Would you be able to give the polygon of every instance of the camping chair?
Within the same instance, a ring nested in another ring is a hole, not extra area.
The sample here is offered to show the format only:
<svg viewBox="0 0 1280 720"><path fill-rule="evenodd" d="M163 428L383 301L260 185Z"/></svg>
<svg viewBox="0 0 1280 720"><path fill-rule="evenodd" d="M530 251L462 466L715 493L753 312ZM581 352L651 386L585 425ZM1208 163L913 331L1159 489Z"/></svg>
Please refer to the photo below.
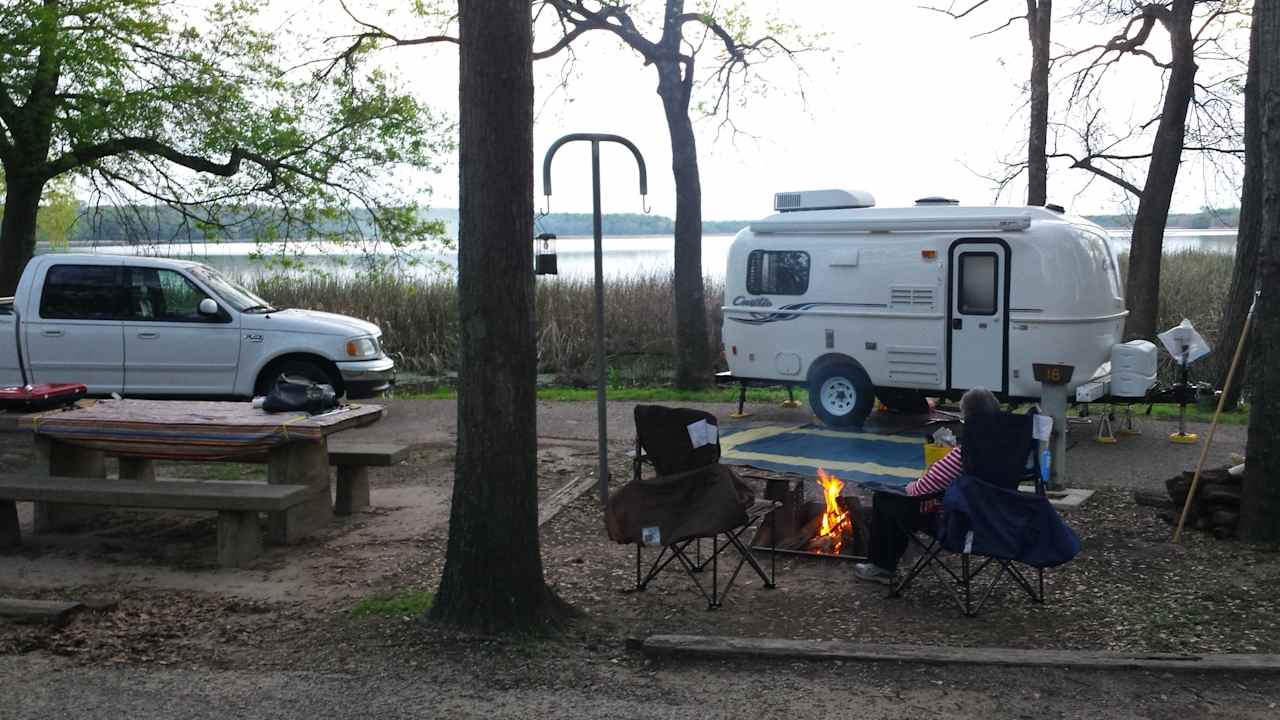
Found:
<svg viewBox="0 0 1280 720"><path fill-rule="evenodd" d="M610 498L606 517L611 538L620 543L635 543L636 590L641 591L672 563L683 569L712 610L721 606L745 564L750 566L767 588L775 587L773 565L767 575L740 536L777 504L771 501L756 501L750 488L729 467L719 463L720 451L717 420L713 414L691 409L638 405L635 409L636 449L633 461L633 480ZM719 556L732 548L738 552L738 561L726 583L720 587ZM644 546L659 546L658 554L645 571L643 558ZM709 565L711 569L710 592L698 577ZM704 557L702 540L711 539L710 553ZM652 475L646 477L645 466L652 468Z"/></svg>
<svg viewBox="0 0 1280 720"><path fill-rule="evenodd" d="M909 533L911 540L922 552L902 579L891 586L890 597L900 596L926 567L943 583L967 617L979 613L1003 579L1011 578L1033 602L1044 603L1044 569L1066 563L1078 553L1081 544L1073 531L1067 527L1047 498L1039 470L1037 444L1032 433L1034 414L1020 415L1001 413L978 414L967 419L961 442L965 472L946 491L916 498L922 502L942 498L942 508L924 543L917 533ZM1034 481L1035 494L1021 492L1018 485L1027 480ZM959 555L959 569L943 555ZM1034 570L1034 584L1026 569Z"/></svg>

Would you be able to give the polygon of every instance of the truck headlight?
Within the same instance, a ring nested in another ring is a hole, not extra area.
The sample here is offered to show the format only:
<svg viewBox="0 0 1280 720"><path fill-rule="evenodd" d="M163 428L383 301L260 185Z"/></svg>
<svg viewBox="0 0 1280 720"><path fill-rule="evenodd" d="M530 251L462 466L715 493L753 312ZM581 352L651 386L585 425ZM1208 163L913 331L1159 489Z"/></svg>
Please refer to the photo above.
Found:
<svg viewBox="0 0 1280 720"><path fill-rule="evenodd" d="M371 358L378 357L380 353L377 339L372 337L349 339L346 344L346 352L349 357L358 358Z"/></svg>

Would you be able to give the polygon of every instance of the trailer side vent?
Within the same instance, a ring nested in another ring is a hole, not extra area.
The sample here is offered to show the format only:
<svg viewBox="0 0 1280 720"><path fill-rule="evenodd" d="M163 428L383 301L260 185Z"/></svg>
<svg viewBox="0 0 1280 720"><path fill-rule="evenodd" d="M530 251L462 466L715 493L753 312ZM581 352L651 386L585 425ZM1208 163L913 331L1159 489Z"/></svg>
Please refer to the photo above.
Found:
<svg viewBox="0 0 1280 720"><path fill-rule="evenodd" d="M940 385L942 376L939 350L935 347L907 346L887 346L886 350L889 378L892 383L908 386Z"/></svg>
<svg viewBox="0 0 1280 720"><path fill-rule="evenodd" d="M934 288L925 286L891 286L890 290L891 294L890 305L892 309L915 310L930 310L935 308L935 295Z"/></svg>

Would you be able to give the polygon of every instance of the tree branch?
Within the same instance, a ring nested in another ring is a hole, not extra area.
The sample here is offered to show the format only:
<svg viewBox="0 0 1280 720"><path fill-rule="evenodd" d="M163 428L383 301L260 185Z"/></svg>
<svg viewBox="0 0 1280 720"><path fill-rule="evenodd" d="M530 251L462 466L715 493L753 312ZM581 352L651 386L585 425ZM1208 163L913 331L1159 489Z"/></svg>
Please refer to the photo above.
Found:
<svg viewBox="0 0 1280 720"><path fill-rule="evenodd" d="M1140 199L1143 191L1131 182L1106 170L1093 165L1091 161L1098 156L1092 156L1078 159L1069 153L1055 153L1045 156L1051 158L1067 158L1073 161L1072 168L1076 168L1086 170L1108 180L1126 190Z"/></svg>

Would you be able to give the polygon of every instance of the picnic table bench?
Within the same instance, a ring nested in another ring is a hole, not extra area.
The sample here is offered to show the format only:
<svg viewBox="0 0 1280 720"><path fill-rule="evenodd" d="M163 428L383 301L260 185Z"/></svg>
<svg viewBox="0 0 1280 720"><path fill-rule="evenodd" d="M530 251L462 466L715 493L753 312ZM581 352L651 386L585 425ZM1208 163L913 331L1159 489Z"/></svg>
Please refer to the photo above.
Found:
<svg viewBox="0 0 1280 720"><path fill-rule="evenodd" d="M334 512L341 515L347 515L370 506L370 490L368 472L368 467L386 467L398 464L406 457L412 448L406 444L335 442L329 449L329 464L337 468L335 489Z"/></svg>
<svg viewBox="0 0 1280 720"><path fill-rule="evenodd" d="M52 502L99 506L218 511L217 556L219 565L235 567L249 562L262 552L262 540L258 520L258 512L286 512L300 505L313 494L312 488L302 485L196 481L147 481L65 477L34 478L20 475L0 476L0 547L15 547L21 543L16 501Z"/></svg>

